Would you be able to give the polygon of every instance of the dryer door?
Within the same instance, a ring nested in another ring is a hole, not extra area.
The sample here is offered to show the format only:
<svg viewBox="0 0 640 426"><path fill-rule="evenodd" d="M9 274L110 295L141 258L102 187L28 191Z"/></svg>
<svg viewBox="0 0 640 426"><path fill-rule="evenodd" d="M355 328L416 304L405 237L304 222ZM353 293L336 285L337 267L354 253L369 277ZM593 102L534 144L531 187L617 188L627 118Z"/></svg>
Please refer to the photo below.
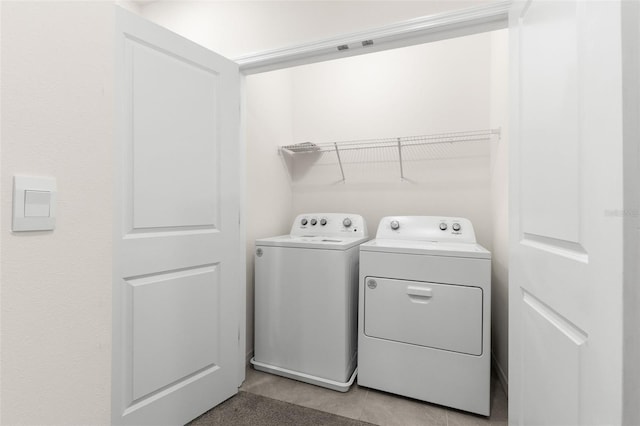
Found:
<svg viewBox="0 0 640 426"><path fill-rule="evenodd" d="M365 277L364 330L366 336L474 355L482 355L482 309L483 293L481 288L475 287L372 277Z"/></svg>

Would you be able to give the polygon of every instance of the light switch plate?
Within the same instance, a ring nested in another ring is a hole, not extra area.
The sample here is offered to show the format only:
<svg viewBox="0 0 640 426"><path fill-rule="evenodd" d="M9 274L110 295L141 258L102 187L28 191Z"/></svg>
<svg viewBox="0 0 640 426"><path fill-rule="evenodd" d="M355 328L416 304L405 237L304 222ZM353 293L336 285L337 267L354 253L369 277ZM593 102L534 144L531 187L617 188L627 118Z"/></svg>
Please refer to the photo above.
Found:
<svg viewBox="0 0 640 426"><path fill-rule="evenodd" d="M52 230L55 228L55 220L57 190L56 179L47 177L21 176L14 176L13 207L13 216L12 229L14 232Z"/></svg>

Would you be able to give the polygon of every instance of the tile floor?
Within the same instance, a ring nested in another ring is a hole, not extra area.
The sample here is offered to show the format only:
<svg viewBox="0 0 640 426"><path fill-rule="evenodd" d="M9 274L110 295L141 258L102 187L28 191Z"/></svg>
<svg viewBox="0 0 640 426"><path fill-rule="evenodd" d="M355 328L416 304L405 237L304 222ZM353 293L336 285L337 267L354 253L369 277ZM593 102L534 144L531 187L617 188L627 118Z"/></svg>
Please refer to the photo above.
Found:
<svg viewBox="0 0 640 426"><path fill-rule="evenodd" d="M423 426L440 425L444 426L507 425L507 399L502 387L496 378L492 377L491 395L492 401L491 418L480 416L383 392L354 385L348 392L342 393L255 370L249 366L246 373L246 379L240 390L335 414L383 426Z"/></svg>

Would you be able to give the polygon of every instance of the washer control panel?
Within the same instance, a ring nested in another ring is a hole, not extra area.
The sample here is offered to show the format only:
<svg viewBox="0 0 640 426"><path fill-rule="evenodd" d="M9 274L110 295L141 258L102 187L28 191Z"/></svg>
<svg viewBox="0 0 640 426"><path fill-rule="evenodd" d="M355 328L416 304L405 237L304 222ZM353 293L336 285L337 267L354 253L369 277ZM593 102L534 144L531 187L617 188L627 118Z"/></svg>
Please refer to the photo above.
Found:
<svg viewBox="0 0 640 426"><path fill-rule="evenodd" d="M355 237L364 237L368 236L365 219L360 215L347 213L312 213L298 215L294 221L290 234L296 236L332 236L339 235L346 236L345 234Z"/></svg>
<svg viewBox="0 0 640 426"><path fill-rule="evenodd" d="M381 220L377 231L376 238L381 239L389 239L410 240L442 242L457 242L476 243L474 228L467 218L451 217L423 216L393 216L385 217Z"/></svg>

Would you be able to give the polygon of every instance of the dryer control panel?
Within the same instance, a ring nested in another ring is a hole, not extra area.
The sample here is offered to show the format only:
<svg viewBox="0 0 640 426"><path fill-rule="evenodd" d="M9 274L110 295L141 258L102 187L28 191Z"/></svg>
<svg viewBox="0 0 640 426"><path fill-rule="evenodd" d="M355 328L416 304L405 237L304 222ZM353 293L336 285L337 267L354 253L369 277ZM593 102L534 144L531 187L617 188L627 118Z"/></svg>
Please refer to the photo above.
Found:
<svg viewBox="0 0 640 426"><path fill-rule="evenodd" d="M471 221L465 218L455 217L423 216L390 216L384 218L380 221L376 236L377 239L407 240L447 242L476 243L475 233Z"/></svg>
<svg viewBox="0 0 640 426"><path fill-rule="evenodd" d="M367 237L368 233L365 220L361 215L346 213L308 213L299 215L295 219L291 230L290 235L295 236L336 236Z"/></svg>

